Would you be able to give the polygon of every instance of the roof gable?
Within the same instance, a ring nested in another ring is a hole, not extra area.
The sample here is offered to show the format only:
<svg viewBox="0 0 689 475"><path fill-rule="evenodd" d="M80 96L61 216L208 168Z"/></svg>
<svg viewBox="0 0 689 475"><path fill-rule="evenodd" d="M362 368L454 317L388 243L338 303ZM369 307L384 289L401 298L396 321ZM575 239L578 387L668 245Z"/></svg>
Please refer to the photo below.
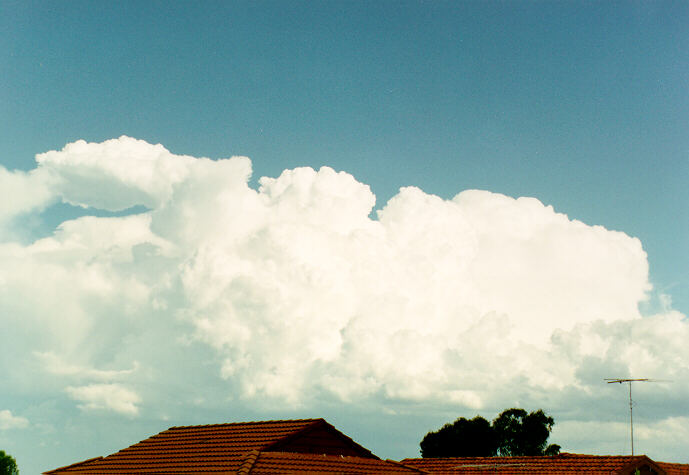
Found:
<svg viewBox="0 0 689 475"><path fill-rule="evenodd" d="M266 452L273 451L297 453L305 453L348 456L352 456L379 459L367 449L353 441L353 440L322 419L305 428L271 444L263 449Z"/></svg>

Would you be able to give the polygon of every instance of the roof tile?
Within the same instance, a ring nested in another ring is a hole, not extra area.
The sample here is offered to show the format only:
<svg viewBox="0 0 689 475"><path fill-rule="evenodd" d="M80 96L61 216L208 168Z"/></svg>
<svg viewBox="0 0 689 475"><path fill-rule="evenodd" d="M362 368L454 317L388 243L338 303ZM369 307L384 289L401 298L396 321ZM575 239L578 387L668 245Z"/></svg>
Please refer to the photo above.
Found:
<svg viewBox="0 0 689 475"><path fill-rule="evenodd" d="M323 455L282 452L261 452L258 456L249 473L255 475L287 474L298 473L323 474L402 474L423 473L411 467L407 467L395 462L369 458L346 456Z"/></svg>

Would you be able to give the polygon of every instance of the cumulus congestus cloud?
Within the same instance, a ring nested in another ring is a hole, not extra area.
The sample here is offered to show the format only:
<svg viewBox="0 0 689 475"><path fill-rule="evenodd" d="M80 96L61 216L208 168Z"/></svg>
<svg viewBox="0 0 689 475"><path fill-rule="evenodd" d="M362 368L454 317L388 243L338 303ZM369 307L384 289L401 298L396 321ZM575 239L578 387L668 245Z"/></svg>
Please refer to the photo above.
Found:
<svg viewBox="0 0 689 475"><path fill-rule="evenodd" d="M139 206L143 213L117 217L86 216L61 223L50 236L27 243L15 242L6 228L0 235L0 309L5 333L13 336L14 343L2 348L5 370L20 382L26 365L48 378L40 390L48 394L67 394L82 410L113 411L135 417L155 402L165 378L184 383L183 368L166 368L180 352L204 365L230 397L254 401L275 400L298 406L316 395L346 401L379 398L402 401L441 402L476 409L514 403L505 396L518 391L523 399L546 389L553 405L571 396L584 400L601 378L642 372L687 381L689 325L683 315L669 309L659 315L641 316L637 307L650 291L647 257L638 238L573 220L532 198L512 198L488 191L466 190L448 201L413 187L403 188L370 219L376 196L352 175L327 168L286 170L277 178L260 178L258 190L250 187L251 161L244 157L216 160L174 155L161 146L123 137L97 144L80 141L37 156L38 168L26 174L0 173L22 199L0 210L1 216L35 212L58 200L89 209L120 211ZM685 382L672 389L689 396ZM39 185L39 193L30 200L30 188Z"/></svg>

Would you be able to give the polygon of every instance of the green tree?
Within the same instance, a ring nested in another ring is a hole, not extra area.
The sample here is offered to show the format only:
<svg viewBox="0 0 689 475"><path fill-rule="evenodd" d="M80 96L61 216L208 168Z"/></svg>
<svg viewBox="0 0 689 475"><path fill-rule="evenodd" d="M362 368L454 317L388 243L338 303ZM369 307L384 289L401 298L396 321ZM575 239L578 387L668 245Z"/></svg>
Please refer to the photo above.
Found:
<svg viewBox="0 0 689 475"><path fill-rule="evenodd" d="M553 455L559 453L560 446L556 444L546 445L555 420L544 413L542 409L529 413L519 408L512 408L504 411L493 421L492 426L498 441L497 453L501 456L536 455Z"/></svg>
<svg viewBox="0 0 689 475"><path fill-rule="evenodd" d="M540 409L529 414L524 409L512 408L504 411L490 424L487 420L478 415L473 419L458 418L453 424L447 423L437 431L427 433L420 444L422 458L440 457L483 456L552 455L559 453L560 446L556 444L547 445L547 440L554 424L554 419L546 414Z"/></svg>
<svg viewBox="0 0 689 475"><path fill-rule="evenodd" d="M0 451L0 475L18 475L19 473L15 459L13 457L1 450Z"/></svg>
<svg viewBox="0 0 689 475"><path fill-rule="evenodd" d="M427 433L420 444L422 457L426 458L439 457L466 456L491 456L495 454L497 445L493 429L487 420L478 415L470 420L462 417L451 423L446 424L437 431Z"/></svg>

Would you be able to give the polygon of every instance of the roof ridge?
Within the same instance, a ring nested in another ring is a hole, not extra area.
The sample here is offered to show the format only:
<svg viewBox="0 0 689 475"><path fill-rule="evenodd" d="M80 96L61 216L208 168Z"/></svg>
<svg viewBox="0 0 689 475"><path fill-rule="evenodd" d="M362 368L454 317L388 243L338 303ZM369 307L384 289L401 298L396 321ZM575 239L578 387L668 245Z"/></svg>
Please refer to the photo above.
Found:
<svg viewBox="0 0 689 475"><path fill-rule="evenodd" d="M602 458L623 459L627 460L632 459L650 458L645 454L625 455L607 455L585 454L562 452L554 455L527 455L505 456L463 456L441 457L407 457L400 460L423 460L428 461L454 459L480 459L501 460L524 459L537 459L550 460L566 458L576 459L591 458Z"/></svg>
<svg viewBox="0 0 689 475"><path fill-rule="evenodd" d="M626 458L649 457L645 454L625 455L618 455L606 454L602 455L590 454L577 454L570 452L560 452L559 454L553 455L546 455L545 457L569 457L573 458L590 457L601 457L622 458ZM544 457L538 455L531 455L528 457Z"/></svg>
<svg viewBox="0 0 689 475"><path fill-rule="evenodd" d="M305 418L303 419L284 419L266 420L256 421L234 422L223 423L207 424L189 425L173 426L167 429L169 430L171 429L190 428L210 427L227 426L234 426L254 424L284 423L288 423L293 422L297 423L302 422L309 422L326 421L322 418Z"/></svg>

